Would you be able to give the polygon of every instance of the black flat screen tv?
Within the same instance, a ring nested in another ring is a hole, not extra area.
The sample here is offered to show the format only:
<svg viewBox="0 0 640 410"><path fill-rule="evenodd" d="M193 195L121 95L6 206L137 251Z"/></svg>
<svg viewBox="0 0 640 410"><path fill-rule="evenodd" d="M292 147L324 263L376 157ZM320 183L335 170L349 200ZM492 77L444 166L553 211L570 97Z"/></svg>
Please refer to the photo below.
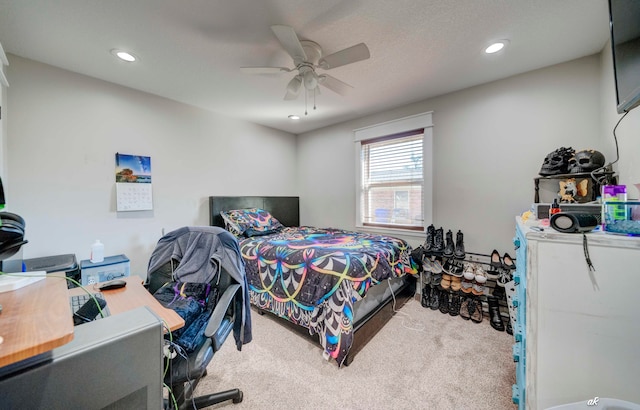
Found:
<svg viewBox="0 0 640 410"><path fill-rule="evenodd" d="M617 111L620 115L640 105L640 0L609 0L610 31L617 102Z"/></svg>

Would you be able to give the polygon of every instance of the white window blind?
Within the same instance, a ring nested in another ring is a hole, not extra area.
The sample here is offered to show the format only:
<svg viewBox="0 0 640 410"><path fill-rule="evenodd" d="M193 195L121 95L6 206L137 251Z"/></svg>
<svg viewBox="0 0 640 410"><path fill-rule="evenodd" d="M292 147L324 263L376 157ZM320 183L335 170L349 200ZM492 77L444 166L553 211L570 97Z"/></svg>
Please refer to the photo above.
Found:
<svg viewBox="0 0 640 410"><path fill-rule="evenodd" d="M424 188L423 153L424 128L361 141L361 185L360 212L362 225L417 230L423 230Z"/></svg>

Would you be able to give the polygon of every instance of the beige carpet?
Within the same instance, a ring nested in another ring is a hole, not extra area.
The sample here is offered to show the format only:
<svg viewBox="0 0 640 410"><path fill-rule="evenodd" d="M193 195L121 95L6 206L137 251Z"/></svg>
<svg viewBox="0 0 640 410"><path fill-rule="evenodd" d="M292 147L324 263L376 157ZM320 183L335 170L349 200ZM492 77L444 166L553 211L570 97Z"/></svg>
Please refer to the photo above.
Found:
<svg viewBox="0 0 640 410"><path fill-rule="evenodd" d="M515 382L515 365L512 360L513 336L492 329L486 317L482 323L478 324L422 307L417 300L410 300L356 357L350 366L339 368L335 363L323 360L319 347L278 323L278 319L269 315L261 316L252 310L254 340L239 353L230 339L209 364L208 374L198 387L196 393L216 391L237 387L244 392L244 401L238 404L228 402L210 407L210 409L269 409L273 408L296 409L517 409L511 401L511 387Z"/></svg>

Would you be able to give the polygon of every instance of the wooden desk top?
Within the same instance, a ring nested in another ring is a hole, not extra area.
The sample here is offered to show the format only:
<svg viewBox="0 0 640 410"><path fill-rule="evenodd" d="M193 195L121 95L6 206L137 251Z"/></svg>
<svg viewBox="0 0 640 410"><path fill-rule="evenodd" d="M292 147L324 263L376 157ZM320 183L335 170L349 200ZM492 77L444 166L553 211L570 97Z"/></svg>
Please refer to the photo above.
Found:
<svg viewBox="0 0 640 410"><path fill-rule="evenodd" d="M72 341L74 329L69 296L84 293L82 288L67 289L66 280L62 279L65 274L51 273L44 279L16 290L0 293L0 304L2 308L0 315L0 336L4 340L0 344L0 368L51 350ZM142 285L142 279L137 276L126 277L127 287L102 292L108 305L111 316L143 306L146 306L162 319L170 330L174 331L184 326L184 320L174 311L163 307ZM97 286L85 286L88 290L97 292Z"/></svg>
<svg viewBox="0 0 640 410"><path fill-rule="evenodd" d="M4 339L0 345L0 367L5 366L48 351L72 341L74 329L66 281L59 277L48 276L46 278L16 290L0 293L0 302L2 309L0 316L0 336Z"/></svg>
<svg viewBox="0 0 640 410"><path fill-rule="evenodd" d="M119 289L102 291L111 316L143 306L147 306L151 310L164 321L172 332L184 326L184 320L175 311L163 307L147 290L142 284L143 280L137 276L130 276L123 279L127 282L127 286ZM70 295L82 294L85 291L80 288L74 288L69 290ZM93 285L89 285L84 287L93 292L99 292L97 286Z"/></svg>

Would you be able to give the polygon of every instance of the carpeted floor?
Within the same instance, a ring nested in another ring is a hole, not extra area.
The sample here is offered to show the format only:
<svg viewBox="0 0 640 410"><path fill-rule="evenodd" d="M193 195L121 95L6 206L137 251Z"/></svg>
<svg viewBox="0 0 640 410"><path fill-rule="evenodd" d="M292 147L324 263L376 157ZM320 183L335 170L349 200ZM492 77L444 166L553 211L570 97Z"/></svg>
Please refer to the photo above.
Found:
<svg viewBox="0 0 640 410"><path fill-rule="evenodd" d="M269 315L261 316L252 310L253 330L253 341L238 352L230 339L213 359L208 369L208 376L203 379L196 392L200 394L238 387L244 392L244 401L238 404L225 402L209 409L268 409L272 408L307 409L517 409L511 401L511 387L515 382L515 365L512 359L513 337L504 332L499 332L491 328L486 317L482 323L478 324L422 307L417 300L410 300L356 357L350 366L338 368L335 362L325 362L318 346L280 324L278 319Z"/></svg>

